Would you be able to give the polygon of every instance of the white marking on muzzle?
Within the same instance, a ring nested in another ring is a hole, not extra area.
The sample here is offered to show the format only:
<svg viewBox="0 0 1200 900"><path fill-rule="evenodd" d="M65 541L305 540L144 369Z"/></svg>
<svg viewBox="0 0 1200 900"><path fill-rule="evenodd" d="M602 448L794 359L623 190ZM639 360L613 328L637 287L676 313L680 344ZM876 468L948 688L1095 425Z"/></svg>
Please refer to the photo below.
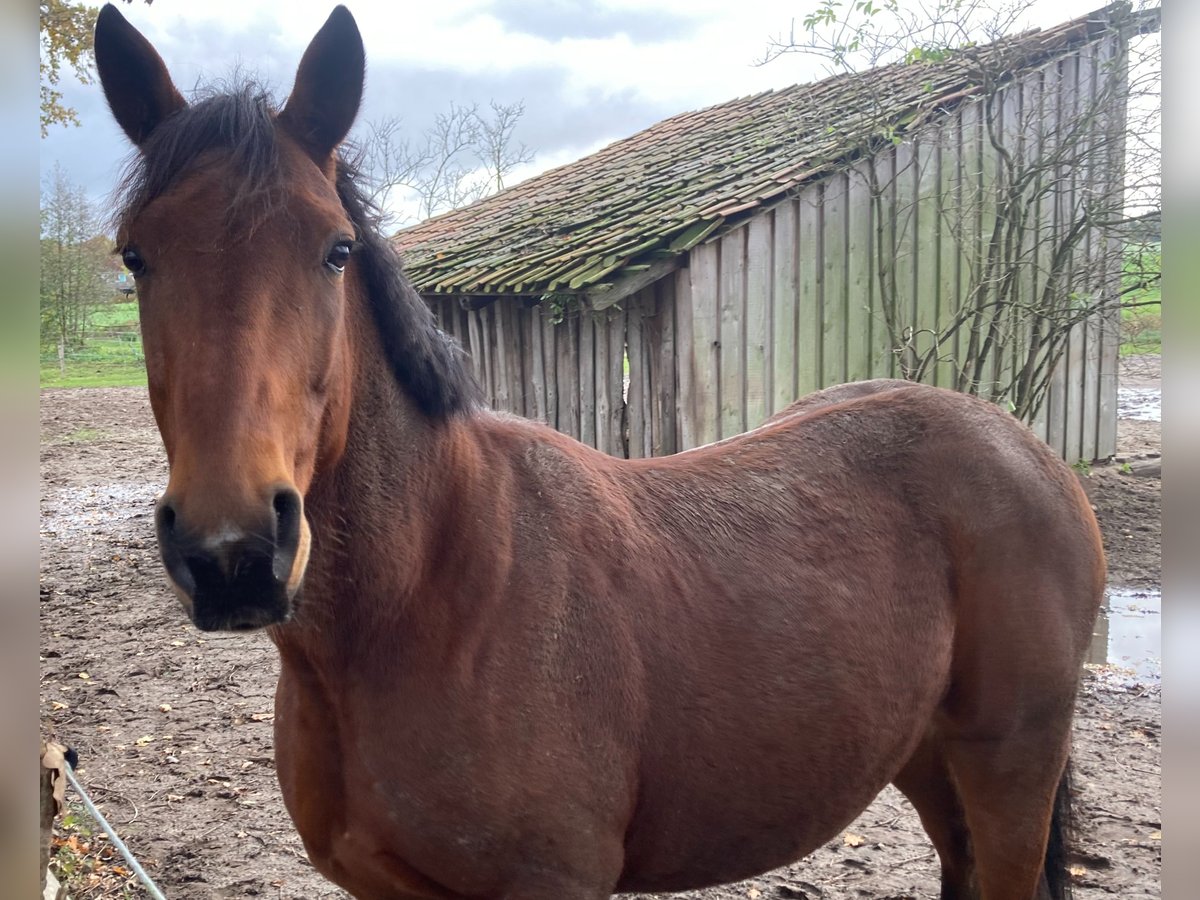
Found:
<svg viewBox="0 0 1200 900"><path fill-rule="evenodd" d="M304 576L309 558L311 546L311 532L306 519L301 510L299 542L287 583L287 590L289 598L293 597L298 589Z"/></svg>

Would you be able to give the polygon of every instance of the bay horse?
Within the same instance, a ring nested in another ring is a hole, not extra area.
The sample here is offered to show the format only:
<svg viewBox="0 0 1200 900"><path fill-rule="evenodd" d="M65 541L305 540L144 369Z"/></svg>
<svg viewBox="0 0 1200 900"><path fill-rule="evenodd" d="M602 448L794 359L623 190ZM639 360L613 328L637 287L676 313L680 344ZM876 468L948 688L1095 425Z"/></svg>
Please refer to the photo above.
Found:
<svg viewBox="0 0 1200 900"><path fill-rule="evenodd" d="M274 737L283 799L316 869L358 898L596 900L624 891L669 892L743 879L799 859L839 833L890 782L911 800L941 860L942 897L1011 900L1064 897L1070 731L1077 683L1106 577L1098 528L1074 474L1020 423L990 404L941 389L891 381L836 387L803 400L754 432L657 460L617 460L534 422L486 410L461 355L408 283L341 146L358 112L365 76L363 41L350 12L338 6L307 48L282 109L250 83L185 102L153 46L109 4L94 32L97 68L111 112L138 150L124 184L118 251L136 279L150 398L171 470L155 516L163 566L185 612L200 630L267 629L281 657Z"/></svg>

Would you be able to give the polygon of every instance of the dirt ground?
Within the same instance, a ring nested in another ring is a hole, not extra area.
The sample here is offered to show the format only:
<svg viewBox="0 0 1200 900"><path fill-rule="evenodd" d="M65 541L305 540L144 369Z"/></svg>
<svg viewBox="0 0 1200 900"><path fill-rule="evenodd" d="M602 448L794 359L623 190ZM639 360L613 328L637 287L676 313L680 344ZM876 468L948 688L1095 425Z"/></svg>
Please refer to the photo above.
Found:
<svg viewBox="0 0 1200 900"><path fill-rule="evenodd" d="M80 777L118 831L170 899L252 897L305 900L347 897L315 874L282 806L273 768L272 701L278 659L265 635L203 635L191 628L168 591L155 551L151 509L166 477L165 461L143 389L80 389L42 392L41 487L41 703L43 732L79 750ZM1158 683L1145 684L1103 667L1085 672L1077 718L1074 749L1079 830L1073 872L1079 900L1115 896L1129 900L1160 897L1160 696ZM900 900L938 896L937 860L909 804L890 787L844 833L802 862L747 882L673 896L692 899L775 898ZM1083 479L1103 527L1113 584L1155 590L1160 582L1160 480L1133 476L1116 463L1094 469ZM112 863L88 876L74 872L72 897L140 897L142 892ZM1130 463L1161 453L1159 423L1122 419L1117 457ZM1157 360L1144 358L1126 364L1121 384L1153 389L1159 381ZM95 855L105 841L87 837L87 825L69 824L73 834Z"/></svg>

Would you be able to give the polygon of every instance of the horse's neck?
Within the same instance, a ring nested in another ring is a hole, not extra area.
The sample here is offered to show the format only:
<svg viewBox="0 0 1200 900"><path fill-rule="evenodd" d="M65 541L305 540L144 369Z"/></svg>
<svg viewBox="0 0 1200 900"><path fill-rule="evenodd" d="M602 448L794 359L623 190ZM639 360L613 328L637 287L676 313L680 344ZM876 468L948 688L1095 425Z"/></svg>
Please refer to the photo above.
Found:
<svg viewBox="0 0 1200 900"><path fill-rule="evenodd" d="M363 636L375 633L403 634L411 627L413 615L437 615L436 611L418 609L417 590L446 517L452 513L456 466L448 462L456 437L461 444L461 429L429 422L403 394L377 345L358 355L345 451L331 468L318 474L305 499L312 532L312 549L296 626L281 633L310 657L353 654Z"/></svg>

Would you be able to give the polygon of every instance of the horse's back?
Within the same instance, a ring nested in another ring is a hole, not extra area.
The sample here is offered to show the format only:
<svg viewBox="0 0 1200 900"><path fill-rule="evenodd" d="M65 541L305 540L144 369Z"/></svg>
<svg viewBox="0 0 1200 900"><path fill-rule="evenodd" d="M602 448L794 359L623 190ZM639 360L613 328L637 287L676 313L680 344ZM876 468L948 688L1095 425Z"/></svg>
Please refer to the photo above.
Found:
<svg viewBox="0 0 1200 900"><path fill-rule="evenodd" d="M1073 471L1027 427L993 404L957 392L904 381L878 380L836 386L800 399L777 417L800 434L818 428L821 417L835 417L847 423L839 432L861 435L863 466L869 469L872 454L904 461L890 473L907 496L941 526L961 578L986 571L1014 584L1033 580L1072 596L1060 604L1074 614L1078 638L1086 644L1104 582L1105 570L1100 534L1089 502ZM886 448L889 434L910 442L907 448ZM997 593L1012 593L998 584Z"/></svg>
<svg viewBox="0 0 1200 900"><path fill-rule="evenodd" d="M954 647L948 709L964 737L986 736L1016 725L1017 721L1050 714L1070 702L1103 595L1106 571L1100 533L1091 506L1073 471L1027 427L991 403L948 390L900 381L877 381L835 387L798 402L779 428L857 436L864 442L858 451L869 474L875 456L892 459L887 476L919 513L916 519L936 529L951 566ZM909 441L906 448L887 448L889 436Z"/></svg>

